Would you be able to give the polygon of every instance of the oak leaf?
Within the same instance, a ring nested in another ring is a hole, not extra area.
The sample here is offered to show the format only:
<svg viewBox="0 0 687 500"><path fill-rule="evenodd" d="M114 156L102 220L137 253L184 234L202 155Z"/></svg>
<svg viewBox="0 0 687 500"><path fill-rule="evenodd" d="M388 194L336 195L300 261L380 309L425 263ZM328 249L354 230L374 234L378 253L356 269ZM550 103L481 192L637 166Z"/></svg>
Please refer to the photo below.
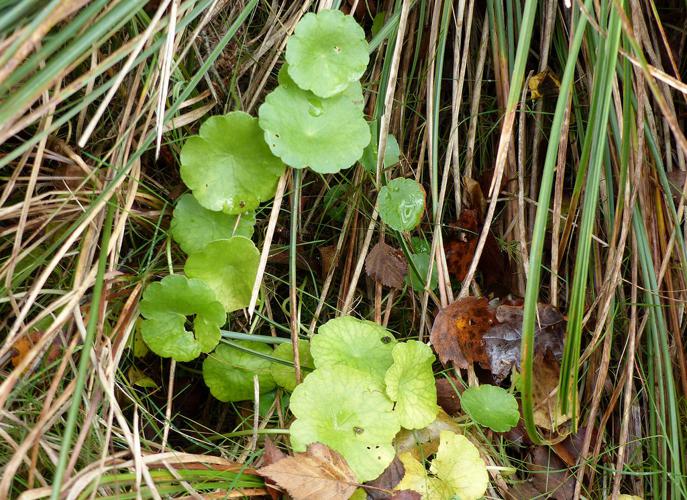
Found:
<svg viewBox="0 0 687 500"><path fill-rule="evenodd" d="M271 465L259 469L257 473L274 481L281 487L286 490L294 500L337 498L348 498L353 494L357 487L355 475L342 456L322 443L311 443L305 453L297 453L293 456L285 458Z"/></svg>

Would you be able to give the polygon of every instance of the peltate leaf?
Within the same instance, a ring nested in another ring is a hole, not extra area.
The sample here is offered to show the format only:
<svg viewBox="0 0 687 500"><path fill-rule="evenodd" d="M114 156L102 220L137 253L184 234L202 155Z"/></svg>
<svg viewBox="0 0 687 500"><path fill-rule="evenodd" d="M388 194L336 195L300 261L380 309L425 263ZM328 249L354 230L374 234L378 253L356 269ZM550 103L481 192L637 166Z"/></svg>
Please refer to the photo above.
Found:
<svg viewBox="0 0 687 500"><path fill-rule="evenodd" d="M238 216L209 210L201 206L192 194L186 193L179 198L175 207L170 227L170 232L173 238L187 255L200 251L209 243L215 240L229 238L234 235L250 238L253 233L253 228L255 221L255 212L247 212Z"/></svg>
<svg viewBox="0 0 687 500"><path fill-rule="evenodd" d="M305 451L307 444L321 442L342 454L360 482L373 479L380 475L391 462L395 454L392 440L400 428L393 407L393 402L386 397L382 382L368 374L347 366L337 365L317 369L305 379L303 383L296 387L291 397L290 409L297 418L290 428L291 443L294 451Z"/></svg>
<svg viewBox="0 0 687 500"><path fill-rule="evenodd" d="M474 421L491 429L497 432L505 432L517 425L520 415L518 405L514 396L504 389L499 387L487 384L469 388L464 391L461 397L461 407Z"/></svg>
<svg viewBox="0 0 687 500"><path fill-rule="evenodd" d="M328 98L321 98L308 91L300 89L285 73L284 67L280 73L280 85L268 95L259 109L259 123L265 134L265 140L273 153L294 169L309 167L318 173L334 173L351 166L360 158L365 147L370 142L370 131L362 112L363 99L361 85L357 82L351 83L341 94Z"/></svg>
<svg viewBox="0 0 687 500"><path fill-rule="evenodd" d="M401 426L407 429L421 429L432 423L436 418L438 411L436 387L432 367L435 358L430 347L418 341L411 340L404 343L397 343L392 352L394 363L385 374L386 391L388 396L397 403L395 407Z"/></svg>
<svg viewBox="0 0 687 500"><path fill-rule="evenodd" d="M425 205L425 192L423 187L413 179L399 178L391 180L388 184L381 189L378 198L378 209L381 217L385 224L398 231L409 231L415 228L419 223L423 213Z"/></svg>
<svg viewBox="0 0 687 500"><path fill-rule="evenodd" d="M239 214L255 208L262 202L271 199L274 195L278 178L284 171L284 164L271 153L264 141L264 137L256 119L245 113L236 111L226 115L209 117L200 128L199 135L188 139L182 149L181 156L181 176L184 182L192 191L199 204L212 211L222 211L229 214Z"/></svg>
<svg viewBox="0 0 687 500"><path fill-rule="evenodd" d="M203 377L213 396L223 402L250 400L254 399L254 389L253 376L258 375L260 394L269 392L276 386L270 372L270 361L257 355L240 349L242 348L266 355L272 355L272 349L264 343L249 341L234 341L235 347L221 343L214 352L207 357L203 363Z"/></svg>
<svg viewBox="0 0 687 500"><path fill-rule="evenodd" d="M484 495L489 483L489 478L485 463L480 456L478 449L464 436L448 431L443 431L440 436L440 443L438 451L430 467L430 471L448 485L453 495L457 496L463 500L472 500L480 498Z"/></svg>
<svg viewBox="0 0 687 500"><path fill-rule="evenodd" d="M317 14L309 13L304 15L287 43L286 56L290 76L299 87L321 97L327 98L340 93L346 89L350 83L357 81L363 74L369 62L369 52L364 31L351 16L344 15L340 10L323 10Z"/></svg>
<svg viewBox="0 0 687 500"><path fill-rule="evenodd" d="M162 357L170 357L178 361L190 361L199 356L201 352L210 352L220 340L220 327L226 322L226 315L222 304L218 302L212 289L203 281L196 279L189 279L181 275L170 275L158 282L150 284L144 292L140 305L141 314L145 318L141 323L141 332L143 339L152 351ZM187 316L195 316L193 323L193 332L187 331L185 327Z"/></svg>
<svg viewBox="0 0 687 500"><path fill-rule="evenodd" d="M378 381L383 381L386 372L393 362L392 351L396 343L395 338L384 328L373 322L357 319L350 316L344 316L329 321L320 327L317 334L311 340L311 351L316 368L339 365L345 365L373 375Z"/></svg>
<svg viewBox="0 0 687 500"><path fill-rule="evenodd" d="M240 236L235 236L229 239L217 240L210 243L200 251L189 256L184 267L185 272L188 276L201 279L207 283L213 290L217 298L222 304L228 313L248 306L256 276L259 263L259 253L254 243L247 238Z"/></svg>
<svg viewBox="0 0 687 500"><path fill-rule="evenodd" d="M276 384L284 388L289 391L293 391L296 386L295 369L294 367L275 362L271 366L271 372ZM310 352L310 342L300 339L298 347L299 357L301 369L301 377L304 379L314 368L314 364L312 356ZM273 357L291 362L294 360L292 344L288 344L284 343L277 346L274 351Z"/></svg>

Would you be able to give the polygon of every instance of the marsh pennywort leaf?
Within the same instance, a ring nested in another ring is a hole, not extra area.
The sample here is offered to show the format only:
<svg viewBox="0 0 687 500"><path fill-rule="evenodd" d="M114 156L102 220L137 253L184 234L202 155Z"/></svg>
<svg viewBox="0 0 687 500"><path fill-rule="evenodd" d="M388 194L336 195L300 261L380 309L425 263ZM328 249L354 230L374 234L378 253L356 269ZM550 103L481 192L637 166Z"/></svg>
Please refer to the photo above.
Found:
<svg viewBox="0 0 687 500"><path fill-rule="evenodd" d="M318 96L327 98L340 93L346 89L349 84L360 79L369 63L369 51L364 31L354 18L344 14L338 10L324 10L316 14L312 13L305 14L297 25L293 34L288 41L285 55L291 77L300 88L311 91Z"/></svg>
<svg viewBox="0 0 687 500"><path fill-rule="evenodd" d="M331 320L319 327L318 334L311 338L311 352L316 368L339 365L344 365L368 373L378 380L383 381L386 371L393 363L392 352L397 340L385 329L376 323L359 319L349 316L345 316Z"/></svg>
<svg viewBox="0 0 687 500"><path fill-rule="evenodd" d="M452 498L452 493L448 485L443 481L435 477L429 476L423 464L418 461L410 452L405 452L398 455L405 472L402 479L395 488L395 490L411 490L420 493L422 498L437 500L448 500Z"/></svg>
<svg viewBox="0 0 687 500"><path fill-rule="evenodd" d="M429 498L437 500L450 500L457 497L463 500L475 500L482 497L488 486L489 480L485 463L481 458L478 450L465 436L449 431L442 431L440 435L440 442L436 456L431 463L430 470L432 474L428 474L423 465L409 452L402 453L399 457L405 469L405 475L395 489L400 490L408 489L419 492L423 498Z"/></svg>
<svg viewBox="0 0 687 500"><path fill-rule="evenodd" d="M186 193L180 197L177 201L170 227L172 237L186 254L190 254L200 251L209 243L215 240L229 238L234 235L250 238L253 233L253 228L255 221L255 214L251 211L237 216L209 210L201 206L192 194Z"/></svg>
<svg viewBox="0 0 687 500"><path fill-rule="evenodd" d="M295 371L295 367L275 362L271 364L271 372L276 384L289 391L293 391L296 386ZM314 364L312 356L310 352L310 343L304 340L300 340L298 346L299 357L301 369L301 376L303 380L314 368ZM294 358L293 353L293 346L289 343L285 343L277 346L272 354L276 358L292 362Z"/></svg>
<svg viewBox="0 0 687 500"><path fill-rule="evenodd" d="M285 169L283 163L271 153L264 141L264 136L258 124L258 120L246 113L236 111L226 115L209 117L202 125L198 136L193 136L187 140L181 151L181 176L184 182L192 191L198 202L207 209L236 215L254 209L262 202L271 199L274 195L278 179Z"/></svg>
<svg viewBox="0 0 687 500"><path fill-rule="evenodd" d="M426 278L429 268L429 262L430 260L429 251L425 252L409 255L410 259L419 273L419 278L409 264L408 269L408 273L406 277L406 281L415 291L420 292L424 291ZM432 273L428 289L433 290L438 286L438 275L436 263L432 269Z"/></svg>
<svg viewBox="0 0 687 500"><path fill-rule="evenodd" d="M220 340L220 327L226 322L226 314L220 302L218 302L212 289L203 281L196 279L189 279L181 275L170 275L158 282L154 282L147 287L140 303L140 312L145 319L141 322L141 332L143 339L152 351L162 357L170 357L178 361L190 361L198 357L201 352L210 352ZM187 317L196 316L193 320L193 333L186 330Z"/></svg>
<svg viewBox="0 0 687 500"><path fill-rule="evenodd" d="M376 133L372 130L372 138L370 144L366 147L360 160L365 169L372 173L376 173L376 167L378 156L378 144L376 138ZM384 169L392 166L399 162L400 158L400 147L394 135L388 134L387 139L383 163Z"/></svg>
<svg viewBox="0 0 687 500"><path fill-rule="evenodd" d="M268 393L276 387L270 372L270 361L260 356L240 349L240 347L266 355L272 355L272 349L267 344L250 341L233 341L239 348L221 343L203 362L203 378L211 393L217 399L224 402L250 400L254 399L254 387L253 376L257 374L260 393Z"/></svg>
<svg viewBox="0 0 687 500"><path fill-rule="evenodd" d="M465 436L448 431L443 431L440 435L440 442L438 451L430 466L430 471L448 485L453 495L465 500L471 500L480 498L484 495L489 483L489 478L485 463L480 456L479 451Z"/></svg>
<svg viewBox="0 0 687 500"><path fill-rule="evenodd" d="M423 187L418 183L412 179L400 178L394 178L386 185L381 188L378 198L378 209L381 217L385 224L398 231L409 231L415 228L419 223L423 213L425 205L425 192Z"/></svg>
<svg viewBox="0 0 687 500"><path fill-rule="evenodd" d="M250 239L240 236L235 236L228 239L216 240L208 244L201 250L189 256L184 267L184 271L188 276L201 279L209 285L227 312L231 312L248 306L256 276L259 262L259 252L255 245Z"/></svg>
<svg viewBox="0 0 687 500"><path fill-rule="evenodd" d="M385 396L383 384L379 379L357 369L339 364L316 369L293 392L290 402L290 409L297 418L290 428L291 443L294 451L304 451L309 443L321 442L342 454L360 482L373 479L380 475L391 462L395 454L392 439L400 429L393 407L393 402Z"/></svg>
<svg viewBox="0 0 687 500"><path fill-rule="evenodd" d="M393 349L392 354L394 362L385 374L386 394L396 403L395 410L398 416L401 426L407 429L420 429L426 427L434 421L438 413L437 396L435 382L432 367L435 357L430 347L422 342L411 340L404 343L398 343Z"/></svg>
<svg viewBox="0 0 687 500"><path fill-rule="evenodd" d="M469 388L464 391L461 397L461 407L474 421L497 432L505 432L516 426L520 417L518 405L514 396L504 389L499 387L487 384Z"/></svg>
<svg viewBox="0 0 687 500"><path fill-rule="evenodd" d="M321 98L310 92L300 88L288 78L283 67L279 77L280 85L266 97L265 102L259 107L259 125L264 131L265 140L272 152L288 165L294 168L303 168L308 167L319 173L334 173L351 166L360 158L365 147L370 142L370 132L362 110L363 102L362 89L358 82L351 83L341 94L328 98Z"/></svg>

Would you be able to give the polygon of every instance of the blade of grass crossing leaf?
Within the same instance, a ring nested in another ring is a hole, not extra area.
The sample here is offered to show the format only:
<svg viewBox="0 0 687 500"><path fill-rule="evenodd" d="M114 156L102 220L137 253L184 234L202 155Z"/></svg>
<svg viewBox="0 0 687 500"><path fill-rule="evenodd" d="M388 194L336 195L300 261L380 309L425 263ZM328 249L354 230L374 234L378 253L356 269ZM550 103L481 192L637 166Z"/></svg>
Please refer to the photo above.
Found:
<svg viewBox="0 0 687 500"><path fill-rule="evenodd" d="M522 377L522 397L523 417L528 434L533 441L537 443L542 441L534 421L534 403L532 389L535 323L537 314L536 305L538 301L543 255L543 249L548 219L548 213L558 152L559 140L549 140L540 183L540 189L530 251L530 272L525 295L523 323L523 334L521 342ZM561 133L567 101L573 84L577 58L586 29L587 21L583 16L578 20L562 79L560 89L550 133L550 137L558 137ZM592 0L586 0L585 7L591 8Z"/></svg>
<svg viewBox="0 0 687 500"><path fill-rule="evenodd" d="M586 307L586 295L591 254L591 243L597 215L598 194L604 156L603 152L606 145L608 121L611 105L611 93L614 80L621 30L621 25L618 13L614 7L610 12L608 34L603 47L603 51L598 59L596 68L599 81L598 91L593 94L592 101L599 100L599 106L592 111L599 111L590 116L591 125L586 132L592 135L592 145L589 168L587 174L582 219L580 224L571 293L565 348L561 366L561 376L559 390L562 413L567 413L571 404L573 428L577 429L577 400L578 366L582 336L582 322Z"/></svg>

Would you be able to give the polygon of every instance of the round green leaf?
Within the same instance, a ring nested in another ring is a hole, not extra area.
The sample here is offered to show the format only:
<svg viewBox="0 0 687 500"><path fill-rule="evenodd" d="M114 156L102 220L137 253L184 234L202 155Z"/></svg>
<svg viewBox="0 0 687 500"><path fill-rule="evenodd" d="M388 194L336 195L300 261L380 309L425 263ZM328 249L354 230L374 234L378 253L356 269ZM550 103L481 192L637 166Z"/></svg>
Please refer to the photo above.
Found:
<svg viewBox="0 0 687 500"><path fill-rule="evenodd" d="M212 289L203 281L196 279L189 279L181 275L170 275L158 282L150 284L146 289L140 304L140 312L145 319L141 322L141 332L143 339L152 351L162 357L170 357L178 361L189 361L198 357L201 352L210 352L220 340L220 327L226 322L226 315L222 304L218 302ZM193 333L184 329L188 316L195 316L193 323Z"/></svg>
<svg viewBox="0 0 687 500"><path fill-rule="evenodd" d="M284 388L289 391L293 391L296 386L295 367L275 362L271 366L271 372L276 384ZM303 379L314 369L314 363L310 351L310 342L300 339L298 347L301 370L301 375ZM293 363L293 349L292 344L287 343L277 345L272 356L276 358L288 361Z"/></svg>
<svg viewBox="0 0 687 500"><path fill-rule="evenodd" d="M395 454L392 439L399 430L399 425L393 409L393 402L387 398L381 382L365 373L349 367L338 365L317 369L306 378L303 383L296 387L291 397L290 409L297 418L290 428L291 443L294 451L305 451L308 444L316 442L324 443L343 455L360 482L374 479L380 475L391 462Z"/></svg>
<svg viewBox="0 0 687 500"><path fill-rule="evenodd" d="M406 281L415 291L420 292L424 291L426 278L429 268L430 257L428 253L409 254L410 259L421 276L417 277L411 266L408 266L408 273L406 277ZM438 276L437 267L435 263L432 270L432 275L430 279L429 288L433 291L438 285Z"/></svg>
<svg viewBox="0 0 687 500"><path fill-rule="evenodd" d="M184 182L192 191L199 204L212 211L222 211L229 214L239 214L257 207L261 202L271 199L274 195L278 178L284 171L284 164L271 153L265 142L257 119L245 113L236 111L222 116L212 116L201 125L199 135L188 139L182 149L181 156L181 176Z"/></svg>
<svg viewBox="0 0 687 500"><path fill-rule="evenodd" d="M311 351L314 362L316 368L339 365L345 365L370 374L378 380L382 381L387 370L393 362L392 353L397 340L385 329L376 323L359 319L349 316L345 316L328 321L318 329L318 334L311 339Z"/></svg>
<svg viewBox="0 0 687 500"><path fill-rule="evenodd" d="M378 156L378 146L374 132L373 131L371 141L365 149L360 160L365 169L372 173L376 173L376 167ZM400 161L400 147L394 135L388 134L387 139L383 164L384 168L387 168L394 165Z"/></svg>
<svg viewBox="0 0 687 500"><path fill-rule="evenodd" d="M300 88L311 91L318 96L328 98L345 90L347 85L360 79L369 63L369 51L364 31L351 16L345 15L340 10L324 10L317 14L308 13L303 16L287 44L285 57L289 65L289 73L291 77Z"/></svg>
<svg viewBox="0 0 687 500"><path fill-rule="evenodd" d="M202 207L191 194L187 193L179 198L173 213L170 229L172 237L186 254L198 252L211 242L215 240L228 238L234 235L250 238L253 233L253 228L255 221L255 212L247 212L239 216L226 214L222 212L215 212Z"/></svg>
<svg viewBox="0 0 687 500"><path fill-rule="evenodd" d="M285 76L283 67L280 76L280 85L269 94L259 109L259 123L265 134L265 139L271 151L288 165L294 168L302 168L309 167L318 173L334 173L351 166L360 158L365 147L370 142L370 132L362 111L363 98L360 84L356 82L349 85L343 93L329 98L321 98L308 91L301 89Z"/></svg>
<svg viewBox="0 0 687 500"><path fill-rule="evenodd" d="M184 267L184 271L188 276L201 279L208 284L224 307L227 313L249 306L253 286L256 278L259 261L259 252L255 245L250 239L240 236L235 236L229 239L217 240L210 243L200 251L189 256Z"/></svg>
<svg viewBox="0 0 687 500"><path fill-rule="evenodd" d="M461 397L461 406L466 413L476 422L497 432L505 432L517 425L520 417L518 405L514 396L502 388L487 384L469 388L464 391Z"/></svg>
<svg viewBox="0 0 687 500"><path fill-rule="evenodd" d="M448 431L442 431L440 435L440 442L437 454L430 466L430 470L449 487L453 495L463 500L475 500L483 496L489 484L489 478L485 463L480 456L479 451L465 436Z"/></svg>
<svg viewBox="0 0 687 500"><path fill-rule="evenodd" d="M395 407L401 426L407 429L418 429L426 427L434 421L438 412L436 387L432 367L435 357L430 347L422 342L411 340L404 343L398 343L393 349L392 354L394 362L385 374L386 391L388 396L397 403Z"/></svg>
<svg viewBox="0 0 687 500"><path fill-rule="evenodd" d="M398 231L409 231L415 228L419 223L423 213L425 205L425 192L422 186L412 179L401 178L397 178L392 180L385 186L381 188L378 198L378 207L379 213L383 221L392 228Z"/></svg>
<svg viewBox="0 0 687 500"><path fill-rule="evenodd" d="M254 389L253 376L257 374L259 383L260 393L267 393L276 387L270 372L270 361L260 356L226 344L220 344L215 351L206 358L203 363L203 377L213 396L222 402L253 400L254 396ZM272 349L264 343L249 341L233 341L237 346L266 355L272 355Z"/></svg>

